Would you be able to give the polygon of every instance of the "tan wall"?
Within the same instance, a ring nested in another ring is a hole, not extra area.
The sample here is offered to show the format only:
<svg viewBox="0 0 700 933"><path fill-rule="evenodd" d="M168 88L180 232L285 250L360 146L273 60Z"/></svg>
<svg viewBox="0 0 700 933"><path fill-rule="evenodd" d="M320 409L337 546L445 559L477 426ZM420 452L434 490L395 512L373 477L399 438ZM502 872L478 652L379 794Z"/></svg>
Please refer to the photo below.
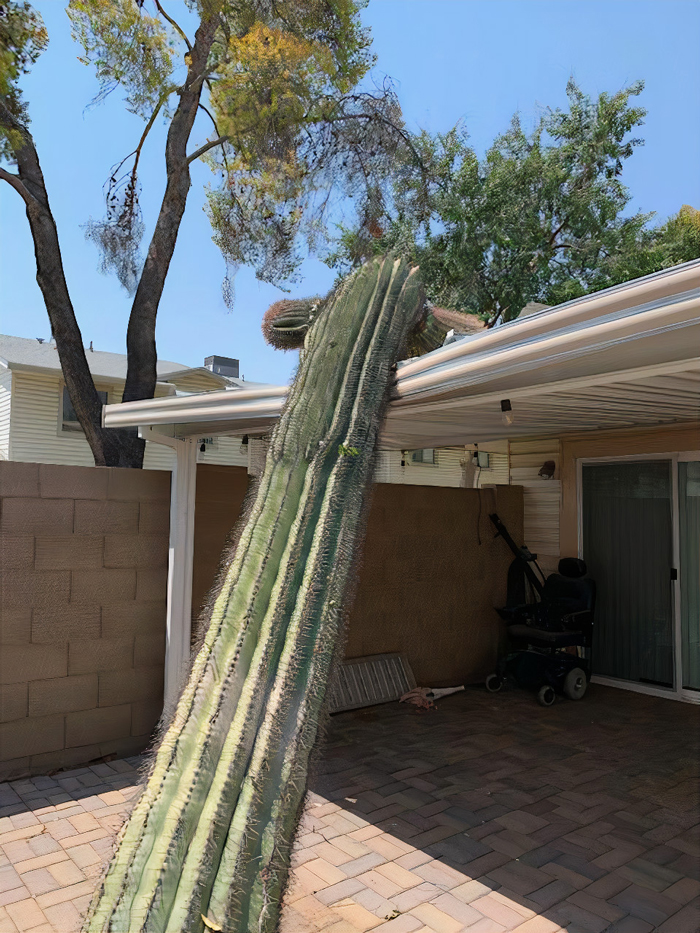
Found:
<svg viewBox="0 0 700 933"><path fill-rule="evenodd" d="M170 473L1 462L0 475L0 779L84 763L110 755L132 754L146 747L162 707ZM488 514L495 506L517 540L522 537L522 489L503 485L494 491L378 484L374 487L365 552L349 626L347 657L397 650L406 652L420 682L433 685L481 678L495 662L500 629L493 607L504 603L506 572L511 556L502 541L494 541ZM242 467L198 466L193 604L198 606L213 581L222 546L239 513L249 479Z"/></svg>
<svg viewBox="0 0 700 933"><path fill-rule="evenodd" d="M496 661L502 629L494 608L505 603L507 569L513 557L503 541L495 539L488 515L493 510L494 494L486 490L415 487L382 484L374 487L358 587L349 622L346 657L357 657L386 652L402 651L407 655L419 684L429 686L476 682L492 669ZM523 539L523 495L520 487L498 486L494 506L516 540Z"/></svg>
<svg viewBox="0 0 700 933"><path fill-rule="evenodd" d="M625 457L633 455L669 453L700 450L700 423L657 426L651 429L633 429L615 432L609 431L569 436L561 438L561 466L562 500L560 524L561 553L567 555L578 554L578 518L576 461L581 458L614 457Z"/></svg>
<svg viewBox="0 0 700 933"><path fill-rule="evenodd" d="M132 754L145 747L162 708L170 473L10 462L0 462L0 778L27 772L37 773L117 754Z"/></svg>
<svg viewBox="0 0 700 933"><path fill-rule="evenodd" d="M495 540L488 513L493 510L494 493L483 490L378 483L374 485L364 553L359 573L357 591L348 626L347 657L404 650L420 683L431 685L480 679L496 661L501 628L494 607L505 604L506 573L513 556L501 540ZM199 607L214 578L224 540L237 519L245 493L243 470L223 467L198 467L193 606ZM523 540L523 490L518 486L498 486L496 508L516 540ZM481 539L478 544L477 522Z"/></svg>
<svg viewBox="0 0 700 933"><path fill-rule="evenodd" d="M245 467L213 465L199 463L197 469L192 600L193 618L197 618L213 581L228 536L238 519L248 486L249 478Z"/></svg>

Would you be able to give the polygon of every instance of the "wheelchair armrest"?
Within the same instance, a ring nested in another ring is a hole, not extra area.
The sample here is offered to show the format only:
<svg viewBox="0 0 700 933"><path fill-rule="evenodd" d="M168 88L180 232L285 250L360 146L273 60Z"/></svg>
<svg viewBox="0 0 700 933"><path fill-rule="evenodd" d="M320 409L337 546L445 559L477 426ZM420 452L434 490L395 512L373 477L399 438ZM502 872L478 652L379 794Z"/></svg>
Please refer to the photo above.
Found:
<svg viewBox="0 0 700 933"><path fill-rule="evenodd" d="M517 624L527 624L527 620L532 620L534 616L534 607L529 604L524 604L513 607L508 607L497 610L500 616L508 625Z"/></svg>
<svg viewBox="0 0 700 933"><path fill-rule="evenodd" d="M582 629L587 627L592 629L593 619L593 615L592 610L586 609L567 614L562 616L562 622L567 630L572 630L572 628L577 628Z"/></svg>

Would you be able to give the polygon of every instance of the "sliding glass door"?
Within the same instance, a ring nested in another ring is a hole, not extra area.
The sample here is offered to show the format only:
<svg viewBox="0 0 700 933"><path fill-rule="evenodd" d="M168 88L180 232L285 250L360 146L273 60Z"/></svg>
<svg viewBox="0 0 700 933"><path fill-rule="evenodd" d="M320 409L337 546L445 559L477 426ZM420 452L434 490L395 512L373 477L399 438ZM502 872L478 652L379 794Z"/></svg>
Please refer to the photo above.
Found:
<svg viewBox="0 0 700 933"><path fill-rule="evenodd" d="M682 684L686 690L700 691L700 461L680 461L678 467L679 515L680 566L681 594L680 602L681 628Z"/></svg>
<svg viewBox="0 0 700 933"><path fill-rule="evenodd" d="M597 594L592 665L595 674L658 687L674 688L674 625L672 591L673 543L672 460L649 460L582 464L582 536L583 556L597 585ZM694 603L688 603L688 632L695 640L697 660L697 595ZM688 544L689 564L695 559L697 572L697 549L694 558ZM697 680L698 662L688 676ZM690 543L693 533L689 526L687 537Z"/></svg>

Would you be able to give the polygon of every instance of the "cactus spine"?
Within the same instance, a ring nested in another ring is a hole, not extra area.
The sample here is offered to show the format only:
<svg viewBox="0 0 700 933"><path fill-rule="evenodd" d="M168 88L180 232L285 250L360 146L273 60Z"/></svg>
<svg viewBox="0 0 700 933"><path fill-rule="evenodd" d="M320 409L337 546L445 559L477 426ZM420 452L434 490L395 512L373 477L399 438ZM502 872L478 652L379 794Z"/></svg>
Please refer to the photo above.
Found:
<svg viewBox="0 0 700 933"><path fill-rule="evenodd" d="M363 501L371 476L374 447L388 393L392 367L424 302L418 275L401 260L389 257L368 263L341 287L308 329L303 357L284 412L274 431L258 493L215 602L207 634L153 762L149 780L121 834L118 847L91 907L83 930L164 933L205 930L204 921L230 933L271 933L276 929L295 828L305 790L308 759L315 741L331 666L341 627L352 564L361 537Z"/></svg>

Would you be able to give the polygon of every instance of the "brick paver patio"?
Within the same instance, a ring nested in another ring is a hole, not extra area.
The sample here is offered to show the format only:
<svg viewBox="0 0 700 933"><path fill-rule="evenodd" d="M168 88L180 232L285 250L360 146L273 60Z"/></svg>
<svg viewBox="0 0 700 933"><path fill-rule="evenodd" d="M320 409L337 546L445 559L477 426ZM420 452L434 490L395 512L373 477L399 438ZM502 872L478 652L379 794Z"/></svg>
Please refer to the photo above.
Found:
<svg viewBox="0 0 700 933"><path fill-rule="evenodd" d="M700 928L700 708L601 687L594 687L582 703L559 701L552 709L541 709L530 695L513 690L494 697L477 688L441 701L438 710L424 713L394 705L335 716L314 775L295 850L281 933L356 933L370 929L390 933L501 933L549 933L557 930L620 933L697 933ZM0 785L0 933L74 931L137 789L136 758Z"/></svg>

